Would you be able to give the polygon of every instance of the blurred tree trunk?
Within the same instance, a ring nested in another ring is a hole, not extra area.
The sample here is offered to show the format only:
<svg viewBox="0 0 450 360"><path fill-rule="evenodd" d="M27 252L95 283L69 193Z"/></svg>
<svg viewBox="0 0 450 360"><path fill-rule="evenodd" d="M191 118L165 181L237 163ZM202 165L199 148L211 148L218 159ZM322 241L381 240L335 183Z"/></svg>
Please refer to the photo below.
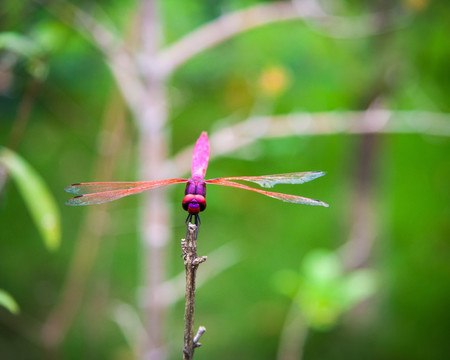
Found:
<svg viewBox="0 0 450 360"><path fill-rule="evenodd" d="M166 98L166 92L164 80L159 78L154 65L161 38L160 20L157 0L142 0L141 5L139 23L139 50L145 62L141 70L147 91L144 97L141 110L135 114L139 131L140 152L139 165L142 180L164 178L163 170L168 154L168 149L166 125L167 121ZM144 193L144 203L141 221L141 235L144 252L143 258L144 272L144 298L139 300L144 307L146 335L146 339L142 339L140 358L149 360L166 359L165 342L163 338L164 330L164 319L166 307L159 291L165 278L166 262L166 244L171 237L169 209L166 203L166 191L163 187L150 192Z"/></svg>

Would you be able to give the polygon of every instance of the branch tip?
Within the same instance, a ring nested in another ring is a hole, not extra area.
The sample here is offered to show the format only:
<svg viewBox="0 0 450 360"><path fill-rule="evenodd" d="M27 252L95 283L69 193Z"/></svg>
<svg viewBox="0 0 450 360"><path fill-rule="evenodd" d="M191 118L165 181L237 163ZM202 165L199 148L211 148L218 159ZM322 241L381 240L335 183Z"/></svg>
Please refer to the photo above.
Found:
<svg viewBox="0 0 450 360"><path fill-rule="evenodd" d="M203 256L199 258L198 257L193 260L192 264L195 265L199 265L201 263L205 262L207 260L207 256Z"/></svg>
<svg viewBox="0 0 450 360"><path fill-rule="evenodd" d="M202 345L199 341L202 335L206 332L206 328L204 326L200 326L193 340L194 343L194 347L200 347Z"/></svg>

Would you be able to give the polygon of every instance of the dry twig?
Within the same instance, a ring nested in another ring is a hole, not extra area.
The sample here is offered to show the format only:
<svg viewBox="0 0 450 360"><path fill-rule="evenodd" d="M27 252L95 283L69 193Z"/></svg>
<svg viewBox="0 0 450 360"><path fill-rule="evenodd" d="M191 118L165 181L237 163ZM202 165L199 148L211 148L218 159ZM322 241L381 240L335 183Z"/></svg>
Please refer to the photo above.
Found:
<svg viewBox="0 0 450 360"><path fill-rule="evenodd" d="M194 349L201 345L198 341L206 330L203 326L200 327L195 337L194 336L194 321L195 299L196 275L199 264L207 260L207 256L197 257L197 240L198 230L196 225L189 223L186 236L186 239L182 239L181 243L186 273L186 291L185 314L184 344L183 351L183 360L189 360L193 359Z"/></svg>

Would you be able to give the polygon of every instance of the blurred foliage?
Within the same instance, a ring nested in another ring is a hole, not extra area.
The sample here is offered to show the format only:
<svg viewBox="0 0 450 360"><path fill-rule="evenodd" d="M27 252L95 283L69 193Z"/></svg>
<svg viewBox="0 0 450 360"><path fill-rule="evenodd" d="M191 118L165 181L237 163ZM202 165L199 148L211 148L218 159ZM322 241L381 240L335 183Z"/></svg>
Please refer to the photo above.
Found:
<svg viewBox="0 0 450 360"><path fill-rule="evenodd" d="M12 32L0 33L0 50L6 50L13 54L16 54L26 59L26 68L30 74L40 80L42 80L47 76L48 70L47 66L44 60L45 53L44 48L40 46L38 42L34 39L29 38L20 34Z"/></svg>
<svg viewBox="0 0 450 360"><path fill-rule="evenodd" d="M61 235L60 230L60 217L59 210L52 195L40 176L36 172L25 160L11 150L4 148L0 148L0 165L3 165L16 183L19 190L48 249L53 250L59 248Z"/></svg>
<svg viewBox="0 0 450 360"><path fill-rule="evenodd" d="M16 53L26 57L31 57L38 56L42 50L36 45L36 43L29 39L19 34L11 32L0 33L0 49L4 50L5 49Z"/></svg>
<svg viewBox="0 0 450 360"><path fill-rule="evenodd" d="M14 314L18 314L20 311L20 309L18 305L12 296L4 290L0 289L0 306L2 306Z"/></svg>
<svg viewBox="0 0 450 360"><path fill-rule="evenodd" d="M339 316L375 292L375 275L372 270L362 269L346 273L342 264L337 254L324 250L316 250L306 255L302 263L302 268L299 274L292 271L282 271L276 274L274 285L281 292L291 296L297 303L302 314L308 325L315 329L326 330L336 325ZM292 293L294 287L298 288L296 292Z"/></svg>
<svg viewBox="0 0 450 360"><path fill-rule="evenodd" d="M301 186L278 185L274 190L318 198L331 204L329 209L287 204L236 189L208 187L208 210L203 214L198 253L205 256L229 241L240 253L241 262L206 282L197 292L196 324L208 327L195 359L274 359L290 304L295 299L314 325L305 345L303 359L409 359L444 359L449 355L450 240L450 144L448 138L420 135L379 134L372 183L376 241L367 264L373 271L344 272L333 254L349 238L361 136L338 134L265 140L210 162L208 177L251 175L313 170L328 171L325 177ZM365 109L379 95L388 109L450 112L450 47L448 42L450 10L448 3L430 0L367 1L322 1L340 16L356 16L391 6L399 10L393 14L394 29L374 36L341 39L298 20L275 24L246 32L208 50L186 63L170 78L168 86L171 144L173 154L194 142L202 130L213 131L246 119L249 115L286 114L298 111L316 112ZM0 196L0 287L13 294L22 311L17 317L0 308L0 346L2 359L47 359L46 353L39 341L42 324L57 304L87 209L64 207L66 185L79 181L92 181L97 158L102 155L103 120L117 87L100 53L77 32L34 1L3 0L0 5L0 114L0 145L6 145L17 123L18 113L33 73L30 63L36 58L46 67L19 149L14 149L41 177L57 201L64 236L58 253L49 253L40 243L32 214L24 210L22 191L33 192L27 197L42 205L28 175L23 187L5 183ZM130 347L110 312L116 300L139 307L144 251L137 228L141 196L114 202L108 210L110 220L80 309L58 356L63 359L131 359ZM201 25L225 13L264 1L228 1L160 0L165 44L170 44ZM137 1L76 1L76 5L97 14L128 38L135 24ZM169 269L171 277L183 271L178 239L185 235L184 214L180 205L183 186L170 189L174 239L169 248ZM138 135L130 118L113 180L137 180L136 162ZM184 304L179 300L167 314L166 334L172 359L179 358L183 329ZM354 305L373 290L373 272L376 276L376 293L360 307ZM275 273L280 284L281 294L270 285ZM34 48L42 49L36 57L23 56ZM332 252L313 253L319 247ZM316 309L317 301L322 301L325 307Z"/></svg>

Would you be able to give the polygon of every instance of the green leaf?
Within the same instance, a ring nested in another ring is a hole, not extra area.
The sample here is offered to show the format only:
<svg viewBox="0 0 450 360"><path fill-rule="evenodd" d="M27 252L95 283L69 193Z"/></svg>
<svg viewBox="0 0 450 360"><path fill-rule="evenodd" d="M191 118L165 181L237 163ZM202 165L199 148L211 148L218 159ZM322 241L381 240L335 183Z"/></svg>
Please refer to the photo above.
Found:
<svg viewBox="0 0 450 360"><path fill-rule="evenodd" d="M42 179L39 175L24 159L14 152L5 148L0 148L0 162L5 165L11 176L16 183L18 188L45 243L46 247L50 250L54 250L59 247L61 234L60 229L60 214L53 197Z"/></svg>
<svg viewBox="0 0 450 360"><path fill-rule="evenodd" d="M5 49L9 50L16 53L28 58L39 56L42 52L42 49L36 43L36 42L20 34L12 32L4 32L0 34L0 50Z"/></svg>
<svg viewBox="0 0 450 360"><path fill-rule="evenodd" d="M345 297L346 307L350 308L355 305L359 302L369 297L375 293L377 288L376 279L376 273L372 270L366 269L362 269L351 272L343 281L342 286L343 296Z"/></svg>
<svg viewBox="0 0 450 360"><path fill-rule="evenodd" d="M356 270L348 273L344 272L343 265L337 253L325 250L315 250L305 256L301 269L301 280L298 293L296 299L309 326L317 330L326 330L336 325L341 315L350 309L359 302L365 299L374 293L376 289L375 273L367 269Z"/></svg>
<svg viewBox="0 0 450 360"><path fill-rule="evenodd" d="M0 290L0 306L4 307L12 313L17 315L20 311L20 309L17 303L11 295L5 291L1 289Z"/></svg>
<svg viewBox="0 0 450 360"><path fill-rule="evenodd" d="M342 272L342 267L338 256L334 253L330 251L320 249L316 249L305 256L302 266L302 275L309 281L316 284L328 284L341 276Z"/></svg>

